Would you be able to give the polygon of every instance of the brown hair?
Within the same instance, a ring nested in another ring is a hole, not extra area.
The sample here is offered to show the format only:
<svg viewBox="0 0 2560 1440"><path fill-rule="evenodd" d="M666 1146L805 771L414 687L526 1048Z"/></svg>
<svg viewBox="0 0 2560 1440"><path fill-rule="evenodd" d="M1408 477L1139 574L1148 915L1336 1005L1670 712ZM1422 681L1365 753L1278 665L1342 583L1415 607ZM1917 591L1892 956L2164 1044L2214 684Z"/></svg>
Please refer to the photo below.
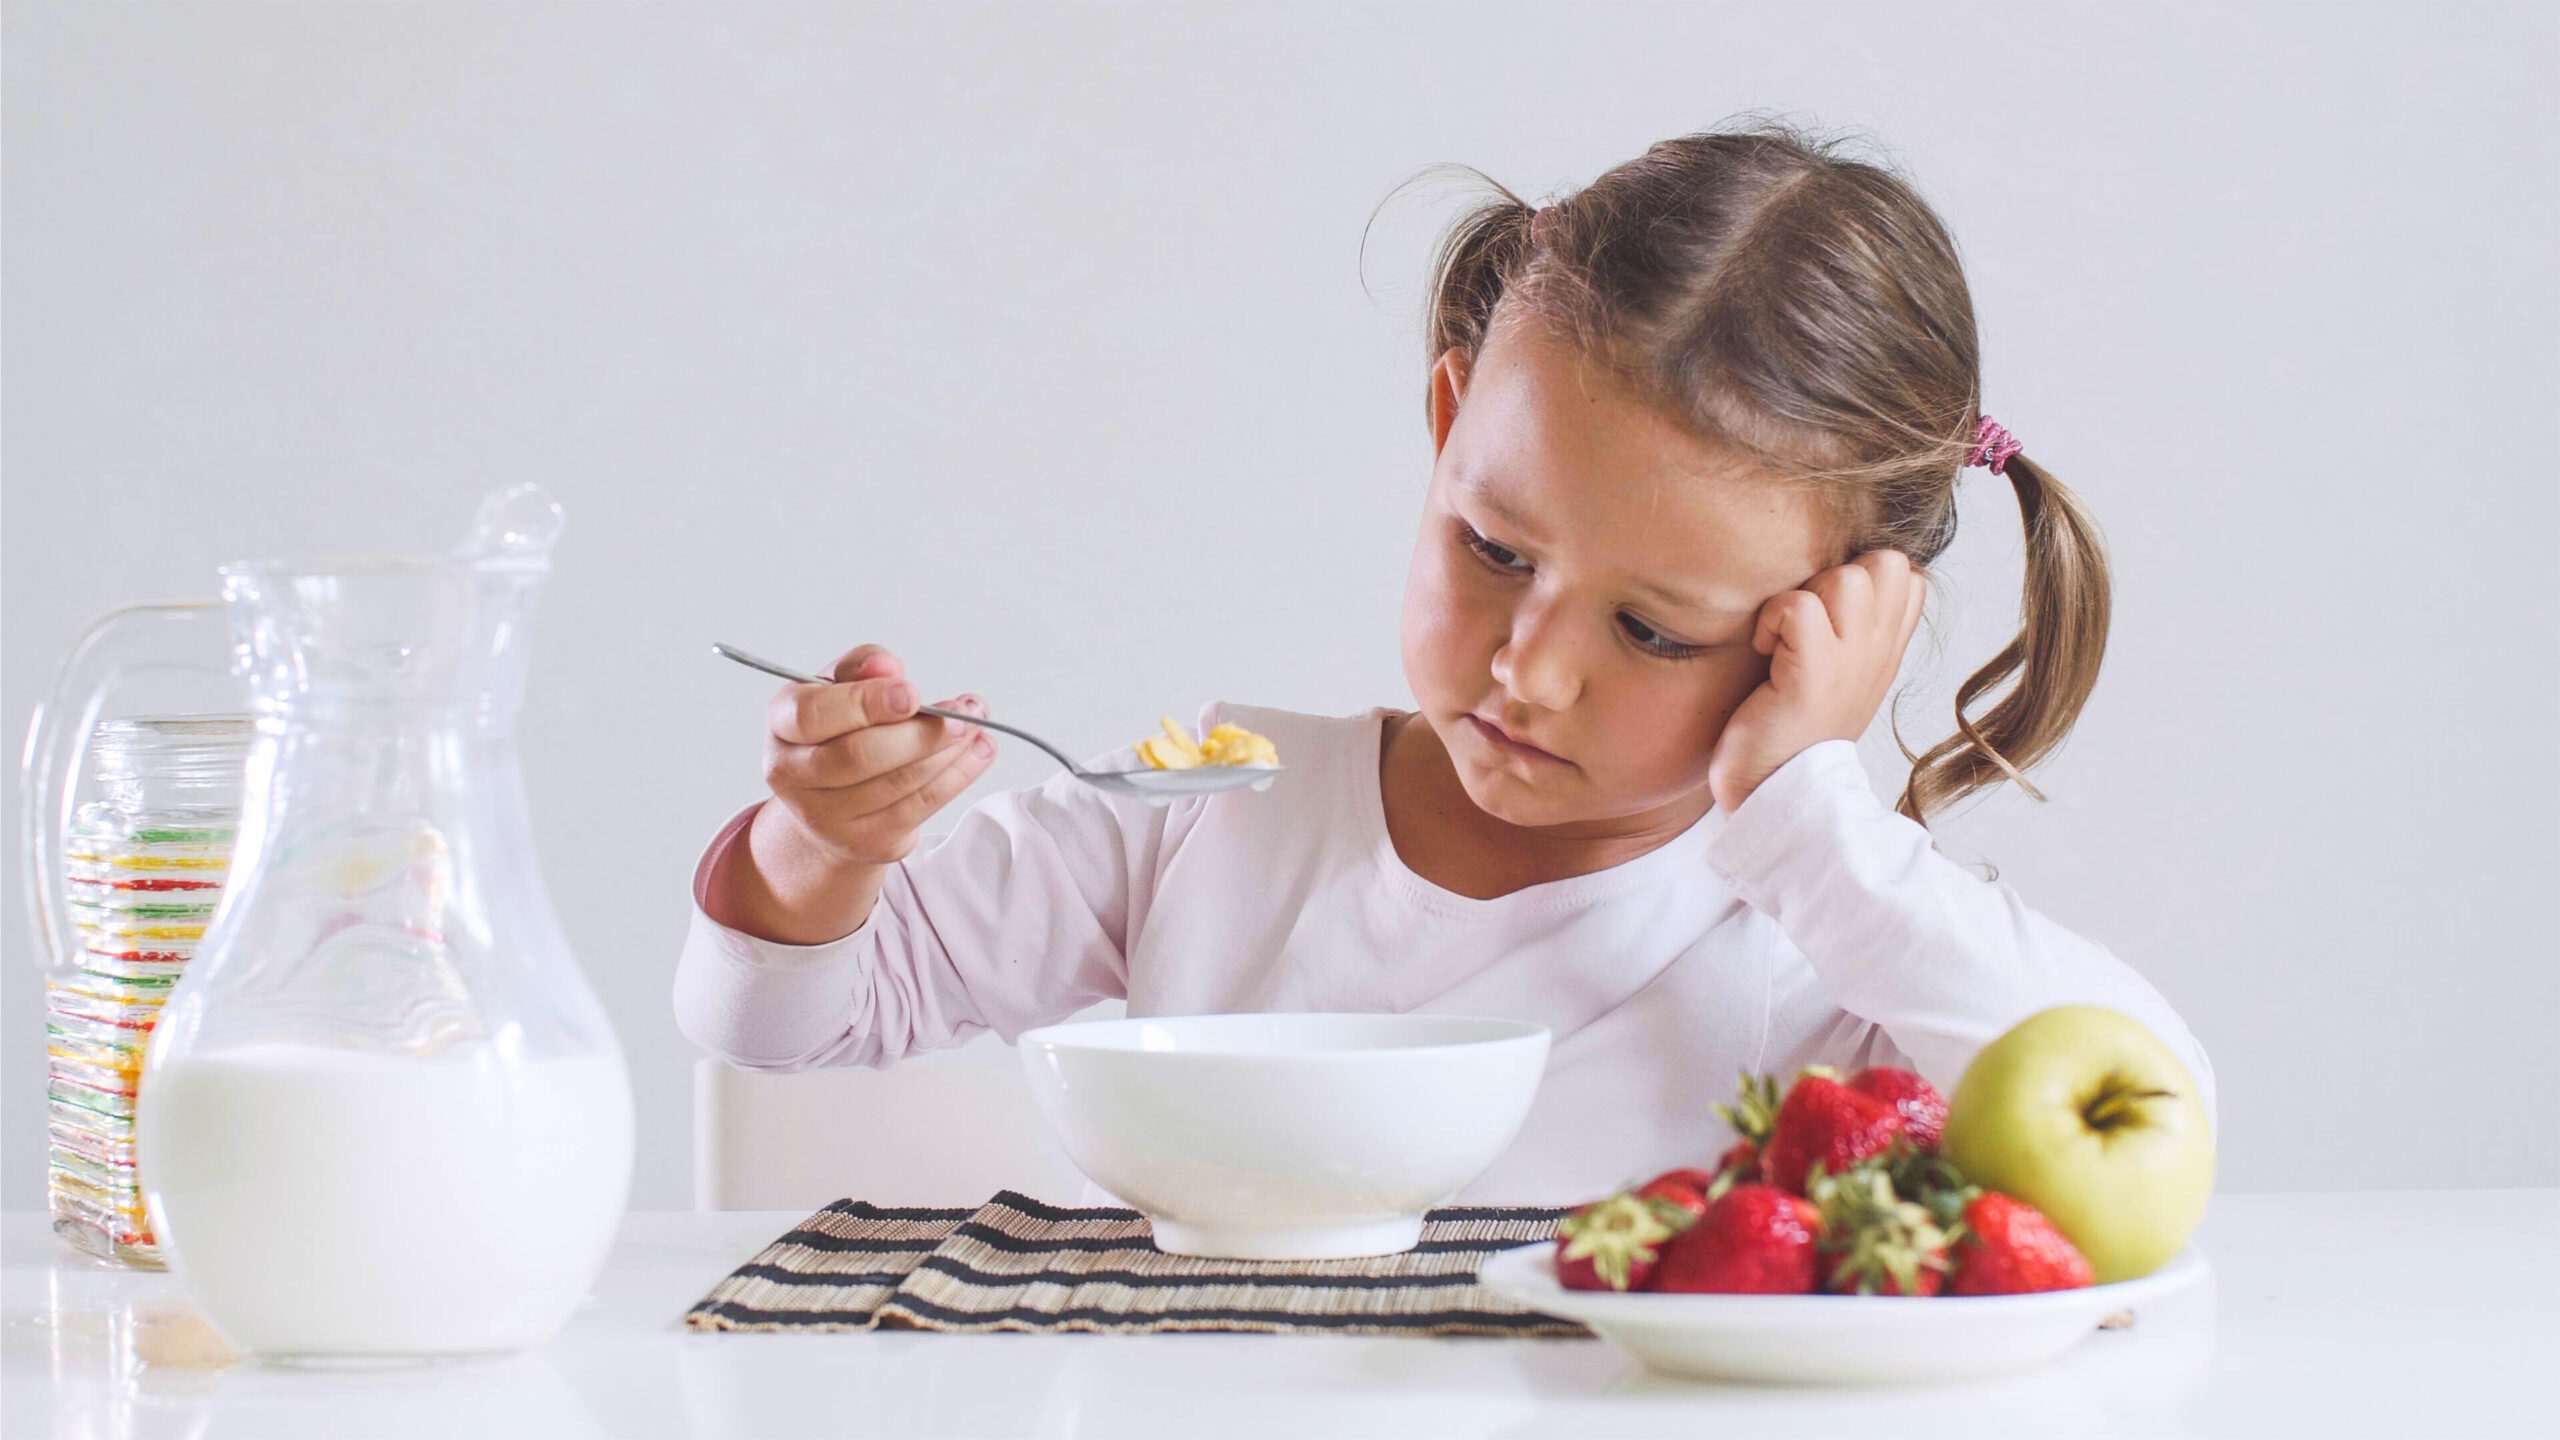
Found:
<svg viewBox="0 0 2560 1440"><path fill-rule="evenodd" d="M1764 122L1661 142L1567 198L1539 210L1505 190L1462 216L1441 241L1428 307L1429 360L1455 349L1472 358L1498 324L1530 319L1552 327L1695 430L1745 453L1775 474L1823 486L1842 524L1847 555L1892 547L1924 570L1955 538L1957 481L1977 434L1981 375L1973 307L1952 239L1928 205L1892 169L1842 156L1840 143ZM2111 611L2108 565L2096 525L2077 498L2023 453L2006 461L2026 530L2021 632L1956 691L1956 734L1917 756L1897 810L1918 822L2004 777L2042 800L2023 772L2059 745L2095 686ZM2014 675L2016 685L1977 716L1972 706Z"/></svg>

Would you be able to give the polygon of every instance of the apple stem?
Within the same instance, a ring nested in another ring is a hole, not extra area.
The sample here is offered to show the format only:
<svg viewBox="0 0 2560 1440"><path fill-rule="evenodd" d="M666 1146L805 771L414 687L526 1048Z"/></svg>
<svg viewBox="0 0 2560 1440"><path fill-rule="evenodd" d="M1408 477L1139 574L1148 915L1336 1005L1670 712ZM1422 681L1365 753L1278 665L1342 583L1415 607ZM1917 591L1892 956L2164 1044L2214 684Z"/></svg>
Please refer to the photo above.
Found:
<svg viewBox="0 0 2560 1440"><path fill-rule="evenodd" d="M2135 1107L2141 1102L2172 1097L2174 1092L2163 1090L2128 1090L2111 1087L2103 1089L2084 1109L2083 1118L2092 1129L2110 1130L2131 1119Z"/></svg>

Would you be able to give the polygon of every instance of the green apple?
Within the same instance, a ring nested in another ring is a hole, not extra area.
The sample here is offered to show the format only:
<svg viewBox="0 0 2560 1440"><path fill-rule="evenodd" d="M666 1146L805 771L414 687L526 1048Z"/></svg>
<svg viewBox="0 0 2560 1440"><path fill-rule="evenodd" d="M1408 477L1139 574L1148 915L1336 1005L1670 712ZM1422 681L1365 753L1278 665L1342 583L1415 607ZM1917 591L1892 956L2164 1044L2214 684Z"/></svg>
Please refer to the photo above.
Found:
<svg viewBox="0 0 2560 1440"><path fill-rule="evenodd" d="M2048 1009L2026 1019L1983 1049L1967 1067L1952 1096L1939 1152L1975 1184L2013 1196L2040 1209L2087 1256L2100 1284L2147 1275L2182 1249L2204 1212L2214 1179L2214 1147L2202 1094L2178 1058L2143 1025L2114 1009L2074 1005Z"/></svg>

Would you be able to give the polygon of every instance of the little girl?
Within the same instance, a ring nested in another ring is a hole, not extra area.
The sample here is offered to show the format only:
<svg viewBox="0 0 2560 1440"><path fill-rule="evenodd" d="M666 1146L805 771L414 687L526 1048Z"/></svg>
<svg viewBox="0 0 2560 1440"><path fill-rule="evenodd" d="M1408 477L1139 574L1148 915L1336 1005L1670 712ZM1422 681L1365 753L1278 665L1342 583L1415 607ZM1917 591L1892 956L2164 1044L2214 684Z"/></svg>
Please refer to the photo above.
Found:
<svg viewBox="0 0 2560 1440"><path fill-rule="evenodd" d="M1934 213L1897 177L1774 127L1669 140L1543 210L1505 197L1464 216L1441 248L1430 315L1428 416L1437 452L1403 605L1402 655L1417 707L1333 719L1221 704L1200 716L1270 735L1287 770L1274 786L1152 808L1060 778L977 806L942 844L916 854L918 828L991 763L987 733L924 716L895 656L867 644L837 662L832 686L786 686L770 706L766 800L726 825L701 861L674 1001L685 1034L743 1068L882 1065L992 1029L1007 1039L1113 997L1137 1015L1257 1011L1431 1011L1529 1019L1553 1030L1550 1068L1522 1133L1466 1199L1561 1203L1604 1193L1633 1175L1710 1162L1731 1139L1714 1109L1744 1072L1902 1064L1949 1089L1977 1049L2032 1012L2067 1001L2113 1006L2151 1027L2211 1093L2206 1058L2175 1013L2133 970L1932 849L1927 818L1963 795L2021 774L2060 742L2097 679L2109 616L2107 567L2092 521L1980 408L1975 320L1952 242ZM1853 746L1884 702L1923 607L1926 567L1954 537L1960 471L1978 464L2014 485L2027 529L2023 632L1957 693L1957 734L1918 758L1896 807L1874 795ZM2015 686L1977 717L1967 707L2013 675Z"/></svg>

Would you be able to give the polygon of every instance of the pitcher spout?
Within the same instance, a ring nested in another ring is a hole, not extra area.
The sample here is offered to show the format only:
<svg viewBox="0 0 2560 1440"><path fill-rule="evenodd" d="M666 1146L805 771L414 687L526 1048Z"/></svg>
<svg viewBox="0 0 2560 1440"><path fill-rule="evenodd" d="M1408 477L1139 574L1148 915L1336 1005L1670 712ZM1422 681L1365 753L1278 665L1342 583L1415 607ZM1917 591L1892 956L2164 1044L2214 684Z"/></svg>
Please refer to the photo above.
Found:
<svg viewBox="0 0 2560 1440"><path fill-rule="evenodd" d="M548 570L549 555L565 527L565 512L559 503L540 485L523 483L490 492L480 503L472 528L454 552L454 559L480 570Z"/></svg>
<svg viewBox="0 0 2560 1440"><path fill-rule="evenodd" d="M505 731L522 701L532 623L553 548L566 526L561 505L538 485L519 484L486 495L463 542L444 554L402 558L248 562L222 567L223 598L235 639L235 674L247 684L262 715L349 705L368 710L385 705L469 713L480 732Z"/></svg>

